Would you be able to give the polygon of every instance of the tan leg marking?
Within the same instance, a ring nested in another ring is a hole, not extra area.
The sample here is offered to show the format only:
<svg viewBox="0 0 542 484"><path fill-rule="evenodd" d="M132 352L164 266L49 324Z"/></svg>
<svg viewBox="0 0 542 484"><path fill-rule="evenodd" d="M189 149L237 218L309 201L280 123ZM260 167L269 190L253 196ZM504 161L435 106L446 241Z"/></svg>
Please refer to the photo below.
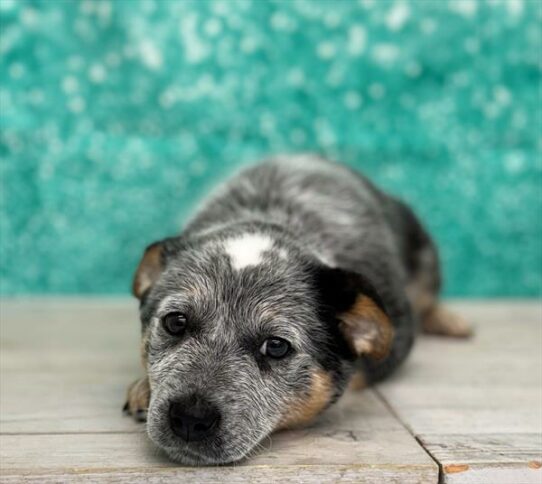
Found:
<svg viewBox="0 0 542 484"><path fill-rule="evenodd" d="M417 316L421 322L421 327L424 333L444 336L448 336L461 338L470 337L473 333L471 326L462 318L446 308L439 302L437 294L431 287L431 281L428 277L427 272L421 272L406 288L407 295Z"/></svg>
<svg viewBox="0 0 542 484"><path fill-rule="evenodd" d="M328 405L332 395L332 384L330 376L322 370L314 372L312 380L312 385L310 391L303 397L294 401L286 410L283 418L279 423L277 429L283 429L300 427L309 423Z"/></svg>
<svg viewBox="0 0 542 484"><path fill-rule="evenodd" d="M146 421L151 392L149 381L147 376L145 376L135 381L128 387L126 401L123 410L126 414L131 415L136 421L141 422ZM148 330L142 336L140 351L143 367L146 374L147 362Z"/></svg>
<svg viewBox="0 0 542 484"><path fill-rule="evenodd" d="M348 388L349 391L359 392L368 387L366 376L362 370L357 370L353 375L349 383Z"/></svg>
<svg viewBox="0 0 542 484"><path fill-rule="evenodd" d="M469 323L459 316L438 303L427 311L422 318L422 328L425 333L438 335L455 337L460 338L472 337L473 331Z"/></svg>
<svg viewBox="0 0 542 484"><path fill-rule="evenodd" d="M411 303L412 307L419 317L423 319L423 316L432 308L437 304L436 295L427 290L422 290L414 284L410 284L406 289L407 297Z"/></svg>
<svg viewBox="0 0 542 484"><path fill-rule="evenodd" d="M149 382L146 376L135 381L128 387L125 407L124 410L127 414L132 416L137 422L145 422L150 399L150 389Z"/></svg>

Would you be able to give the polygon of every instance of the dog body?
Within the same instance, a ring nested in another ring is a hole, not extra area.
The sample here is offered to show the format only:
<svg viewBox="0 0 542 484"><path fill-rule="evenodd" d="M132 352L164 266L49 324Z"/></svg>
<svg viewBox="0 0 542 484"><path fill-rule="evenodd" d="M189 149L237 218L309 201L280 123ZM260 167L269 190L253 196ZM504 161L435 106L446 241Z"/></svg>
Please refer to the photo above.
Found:
<svg viewBox="0 0 542 484"><path fill-rule="evenodd" d="M134 293L140 299L143 342L143 360L148 375L129 389L127 408L133 415L148 410L147 422L150 438L173 459L190 464L230 463L248 455L262 439L277 429L306 424L340 397L354 373L360 371L368 383L383 379L407 358L416 334L418 322L431 332L464 335L469 330L461 321L442 310L437 301L440 281L437 252L431 240L409 207L376 189L368 180L348 168L314 156L280 157L247 169L225 184L204 205L180 235L149 246L135 274Z"/></svg>

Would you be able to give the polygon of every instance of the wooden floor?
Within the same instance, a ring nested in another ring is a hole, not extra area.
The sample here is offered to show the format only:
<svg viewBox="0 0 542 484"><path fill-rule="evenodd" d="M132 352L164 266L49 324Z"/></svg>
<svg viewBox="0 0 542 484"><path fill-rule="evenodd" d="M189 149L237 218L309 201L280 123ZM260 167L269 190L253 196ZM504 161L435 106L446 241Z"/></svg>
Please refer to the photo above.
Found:
<svg viewBox="0 0 542 484"><path fill-rule="evenodd" d="M179 482L183 483L238 482L268 483L273 482L439 483L476 483L499 484L542 483L542 307L539 303L501 302L454 303L455 308L475 324L477 336L469 342L421 337L409 362L390 380L373 390L347 395L311 429L279 433L267 441L259 455L241 465L209 468L185 468L174 465L149 444L142 427L120 413L127 384L139 375L138 344L139 329L134 300L59 300L1 301L0 482Z"/></svg>

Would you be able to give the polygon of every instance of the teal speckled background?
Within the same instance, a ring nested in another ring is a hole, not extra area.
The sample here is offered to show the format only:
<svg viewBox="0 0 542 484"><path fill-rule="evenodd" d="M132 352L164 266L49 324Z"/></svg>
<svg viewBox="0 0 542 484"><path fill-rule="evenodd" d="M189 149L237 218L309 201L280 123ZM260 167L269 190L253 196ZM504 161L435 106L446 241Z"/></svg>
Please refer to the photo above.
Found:
<svg viewBox="0 0 542 484"><path fill-rule="evenodd" d="M315 150L365 170L377 183L408 200L425 220L441 246L448 296L535 296L541 294L542 254L541 70L542 2L510 0L337 1L317 0L266 1L68 0L19 1L0 0L1 110L1 289L4 294L49 293L127 293L135 265L145 244L176 232L193 206L213 184L239 166L270 153Z"/></svg>

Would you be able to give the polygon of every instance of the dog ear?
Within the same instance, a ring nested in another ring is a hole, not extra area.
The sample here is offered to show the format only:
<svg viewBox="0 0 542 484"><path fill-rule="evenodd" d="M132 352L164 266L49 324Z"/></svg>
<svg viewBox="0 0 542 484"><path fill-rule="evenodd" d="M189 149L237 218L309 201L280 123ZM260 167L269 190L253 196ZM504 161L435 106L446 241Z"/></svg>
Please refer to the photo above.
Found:
<svg viewBox="0 0 542 484"><path fill-rule="evenodd" d="M147 247L135 273L132 286L132 291L135 296L141 300L145 294L157 280L165 268L168 256L179 251L182 245L181 237L175 237L156 242Z"/></svg>
<svg viewBox="0 0 542 484"><path fill-rule="evenodd" d="M358 356L366 356L375 360L380 360L386 357L391 350L394 333L394 328L381 299L374 287L367 279L357 273L336 268L320 267L317 272L317 285L323 309L329 318L329 315L338 322L339 330L353 353Z"/></svg>
<svg viewBox="0 0 542 484"><path fill-rule="evenodd" d="M132 286L132 293L140 300L158 278L165 266L162 255L162 251L163 247L161 242L156 242L147 247L135 273Z"/></svg>

